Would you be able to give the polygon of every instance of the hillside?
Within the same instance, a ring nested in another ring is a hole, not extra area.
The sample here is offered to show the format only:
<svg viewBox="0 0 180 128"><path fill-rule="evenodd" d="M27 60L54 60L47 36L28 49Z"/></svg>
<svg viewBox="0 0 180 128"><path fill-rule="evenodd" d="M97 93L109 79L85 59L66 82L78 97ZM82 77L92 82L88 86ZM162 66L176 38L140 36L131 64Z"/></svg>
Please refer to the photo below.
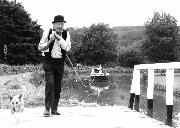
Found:
<svg viewBox="0 0 180 128"><path fill-rule="evenodd" d="M114 27L112 28L118 36L119 44L121 46L126 46L126 47L130 45L134 45L134 43L141 42L145 37L145 27L143 26L117 26L119 27Z"/></svg>

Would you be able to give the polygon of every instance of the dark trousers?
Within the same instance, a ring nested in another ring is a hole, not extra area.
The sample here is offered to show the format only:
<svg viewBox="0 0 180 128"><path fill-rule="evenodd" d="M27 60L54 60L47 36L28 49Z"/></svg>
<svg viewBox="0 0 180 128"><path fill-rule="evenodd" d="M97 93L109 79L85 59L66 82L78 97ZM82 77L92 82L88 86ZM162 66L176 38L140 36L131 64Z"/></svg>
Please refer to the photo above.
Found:
<svg viewBox="0 0 180 128"><path fill-rule="evenodd" d="M51 108L56 110L58 106L58 104L60 97L62 81L64 70L64 62L56 64L50 63L48 61L44 60L43 64L43 68L45 72L45 83L46 81L45 88L45 107Z"/></svg>

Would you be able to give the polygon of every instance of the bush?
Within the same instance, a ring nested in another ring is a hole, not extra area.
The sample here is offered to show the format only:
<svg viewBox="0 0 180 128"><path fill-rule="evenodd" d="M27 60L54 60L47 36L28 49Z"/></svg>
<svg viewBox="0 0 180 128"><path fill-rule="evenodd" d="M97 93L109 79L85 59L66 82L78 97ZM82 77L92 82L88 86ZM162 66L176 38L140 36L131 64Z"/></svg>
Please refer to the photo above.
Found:
<svg viewBox="0 0 180 128"><path fill-rule="evenodd" d="M18 43L16 44L9 44L8 47L7 59L7 63L11 65L17 65L34 64L38 64L42 61L42 57L40 53L37 49L37 46L33 44L29 43L18 44Z"/></svg>
<svg viewBox="0 0 180 128"><path fill-rule="evenodd" d="M135 64L136 65L142 63L143 63L144 58L142 56L140 51L131 50L127 50L127 51L119 55L119 57L118 62L120 66L124 67L128 67L133 68Z"/></svg>

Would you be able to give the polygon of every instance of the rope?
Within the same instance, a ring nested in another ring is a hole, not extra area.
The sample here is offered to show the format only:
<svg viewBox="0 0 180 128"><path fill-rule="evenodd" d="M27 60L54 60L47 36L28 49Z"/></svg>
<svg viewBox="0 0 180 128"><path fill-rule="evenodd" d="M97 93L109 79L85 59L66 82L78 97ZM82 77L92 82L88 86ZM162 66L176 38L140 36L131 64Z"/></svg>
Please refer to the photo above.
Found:
<svg viewBox="0 0 180 128"><path fill-rule="evenodd" d="M87 86L83 83L81 78L79 74L76 70L71 61L67 54L66 55L66 56L70 64L77 75L80 81L85 88Z"/></svg>

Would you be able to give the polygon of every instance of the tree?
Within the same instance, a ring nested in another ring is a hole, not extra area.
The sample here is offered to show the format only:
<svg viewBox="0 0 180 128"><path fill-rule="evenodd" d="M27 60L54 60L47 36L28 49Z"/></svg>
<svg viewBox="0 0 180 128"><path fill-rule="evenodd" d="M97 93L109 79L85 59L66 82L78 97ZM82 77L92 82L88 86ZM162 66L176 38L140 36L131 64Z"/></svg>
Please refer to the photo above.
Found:
<svg viewBox="0 0 180 128"><path fill-rule="evenodd" d="M128 67L133 68L134 66L135 65L145 63L145 59L143 55L142 56L141 46L143 42L143 40L135 40L131 45L125 46L120 46L118 61L119 65L123 67Z"/></svg>
<svg viewBox="0 0 180 128"><path fill-rule="evenodd" d="M155 12L153 17L152 20L148 20L145 24L146 31L145 29L146 38L145 42L142 47L142 50L145 56L152 62L162 62L173 61L177 59L176 56L177 52L178 40L177 41L178 33L177 20L169 14L164 13L160 14L159 12Z"/></svg>
<svg viewBox="0 0 180 128"><path fill-rule="evenodd" d="M141 51L137 50L139 49L135 49L129 48L129 49L127 48L124 52L119 54L119 56L118 61L120 66L124 67L128 67L133 68L134 66L135 65L143 63L143 59L144 59L142 56Z"/></svg>
<svg viewBox="0 0 180 128"><path fill-rule="evenodd" d="M75 63L82 63L82 61L81 56L78 56L82 53L79 53L82 46L82 40L85 34L85 31L89 28L84 27L82 28L68 28L69 33L70 31L71 43L71 48L70 52L68 52L69 57L70 57L72 62Z"/></svg>
<svg viewBox="0 0 180 128"><path fill-rule="evenodd" d="M79 60L80 60L85 64L90 65L103 64L107 64L108 62L112 62L116 61L118 56L117 47L117 36L112 29L110 29L108 25L102 23L96 24L98 25L93 24L87 29L86 29L82 38L82 44L75 53L76 56L79 56Z"/></svg>
<svg viewBox="0 0 180 128"><path fill-rule="evenodd" d="M16 49L12 49L16 47L10 47L14 45L14 44L18 44L21 47L26 46L25 43L27 43L33 47L36 46L40 39L40 31L41 33L40 25L37 24L37 21L32 21L32 18L31 20L30 15L24 8L21 4L22 3L16 3L12 1L2 0L4 1L0 1L0 44L2 48L5 43L6 44L8 45L8 52L10 51L13 53L9 53L9 55L11 55L15 57L7 56L11 58L18 59L14 56L18 56L17 54L15 55L13 52L14 51L18 50ZM25 54L23 53L26 52L26 49L24 49L25 51L18 52L20 57L21 56ZM31 52L35 51L35 49L33 49L33 51L30 51L29 54L31 54ZM1 50L1 55L3 55L2 53L3 53L2 49ZM1 56L0 60L1 58L2 60L3 56Z"/></svg>

